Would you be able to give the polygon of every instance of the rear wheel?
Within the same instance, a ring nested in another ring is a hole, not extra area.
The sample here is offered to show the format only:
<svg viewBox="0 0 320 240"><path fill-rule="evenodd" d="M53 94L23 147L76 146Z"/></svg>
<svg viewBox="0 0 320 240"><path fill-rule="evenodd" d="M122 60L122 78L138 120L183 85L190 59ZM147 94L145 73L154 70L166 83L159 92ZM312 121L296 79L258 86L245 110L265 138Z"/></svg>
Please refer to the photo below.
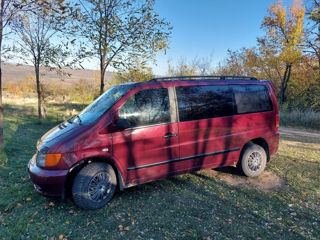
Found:
<svg viewBox="0 0 320 240"><path fill-rule="evenodd" d="M250 144L245 147L245 148L239 163L239 166L242 171L246 176L251 177L256 177L260 175L264 170L266 166L267 159L267 155L265 149L259 145L255 144Z"/></svg>
<svg viewBox="0 0 320 240"><path fill-rule="evenodd" d="M89 164L82 168L75 178L72 188L72 194L74 202L81 208L86 209L91 209L91 210L100 208L110 201L114 194L116 187L117 183L117 179L115 173L113 169L109 164L98 162Z"/></svg>

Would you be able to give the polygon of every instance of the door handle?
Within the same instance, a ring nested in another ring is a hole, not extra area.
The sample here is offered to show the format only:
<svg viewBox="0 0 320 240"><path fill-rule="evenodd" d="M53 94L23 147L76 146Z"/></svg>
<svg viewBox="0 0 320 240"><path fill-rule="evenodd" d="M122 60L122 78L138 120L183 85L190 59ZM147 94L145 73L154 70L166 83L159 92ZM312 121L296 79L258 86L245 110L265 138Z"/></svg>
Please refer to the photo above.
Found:
<svg viewBox="0 0 320 240"><path fill-rule="evenodd" d="M169 138L178 136L178 134L173 134L169 133L168 135L164 135L163 138Z"/></svg>

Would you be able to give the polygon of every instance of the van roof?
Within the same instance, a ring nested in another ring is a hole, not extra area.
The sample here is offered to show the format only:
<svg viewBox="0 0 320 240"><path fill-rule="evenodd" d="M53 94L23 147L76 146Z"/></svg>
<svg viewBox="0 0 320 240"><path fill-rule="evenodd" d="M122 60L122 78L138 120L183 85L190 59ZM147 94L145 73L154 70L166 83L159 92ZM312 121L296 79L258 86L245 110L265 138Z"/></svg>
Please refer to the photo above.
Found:
<svg viewBox="0 0 320 240"><path fill-rule="evenodd" d="M172 82L179 83L179 82L182 84L187 82L192 83L198 82L200 81L208 83L212 81L217 83L221 83L232 84L241 82L242 83L249 82L252 84L260 84L264 82L269 82L266 80L258 80L257 78L248 76L222 76L206 75L204 76L199 75L195 76L182 76L164 77L154 78L148 81L142 82L133 82L122 84L120 85L131 85L134 87L140 85L155 85L163 83L164 84Z"/></svg>
<svg viewBox="0 0 320 240"><path fill-rule="evenodd" d="M166 77L154 78L149 81L155 81L159 82L163 81L180 80L258 80L257 78L249 76L239 76L221 75L198 75L194 76L182 76Z"/></svg>

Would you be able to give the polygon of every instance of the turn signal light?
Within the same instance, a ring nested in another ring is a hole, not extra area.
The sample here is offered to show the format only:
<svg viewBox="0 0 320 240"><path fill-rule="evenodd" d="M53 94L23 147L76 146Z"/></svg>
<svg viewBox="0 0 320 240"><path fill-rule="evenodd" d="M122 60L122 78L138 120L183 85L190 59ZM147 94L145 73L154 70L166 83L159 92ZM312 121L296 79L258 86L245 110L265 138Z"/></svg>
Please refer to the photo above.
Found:
<svg viewBox="0 0 320 240"><path fill-rule="evenodd" d="M51 167L57 165L61 158L61 154L59 153L55 153L57 154L47 154L46 157L45 166L47 167Z"/></svg>

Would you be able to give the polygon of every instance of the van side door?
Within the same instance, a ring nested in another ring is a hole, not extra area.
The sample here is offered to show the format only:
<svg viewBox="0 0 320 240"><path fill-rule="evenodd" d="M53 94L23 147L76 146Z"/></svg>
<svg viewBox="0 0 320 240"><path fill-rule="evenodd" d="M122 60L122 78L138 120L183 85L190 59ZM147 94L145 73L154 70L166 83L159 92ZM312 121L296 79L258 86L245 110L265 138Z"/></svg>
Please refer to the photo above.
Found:
<svg viewBox="0 0 320 240"><path fill-rule="evenodd" d="M196 85L192 86L176 86L177 101L179 116L179 130L180 158L185 160L181 167L192 170L230 165L239 158L240 143L236 141L239 139L235 131L237 123L234 119L235 108L233 92L231 88L227 85Z"/></svg>
<svg viewBox="0 0 320 240"><path fill-rule="evenodd" d="M178 130L175 107L170 104L172 88L153 88L149 89L140 90L132 95L118 110L118 119L125 119L129 122L130 127L121 131L115 131L113 134L113 154L122 164L127 170L126 185L133 185L165 177L174 172L174 164L171 164L171 160L180 158L179 157Z"/></svg>

